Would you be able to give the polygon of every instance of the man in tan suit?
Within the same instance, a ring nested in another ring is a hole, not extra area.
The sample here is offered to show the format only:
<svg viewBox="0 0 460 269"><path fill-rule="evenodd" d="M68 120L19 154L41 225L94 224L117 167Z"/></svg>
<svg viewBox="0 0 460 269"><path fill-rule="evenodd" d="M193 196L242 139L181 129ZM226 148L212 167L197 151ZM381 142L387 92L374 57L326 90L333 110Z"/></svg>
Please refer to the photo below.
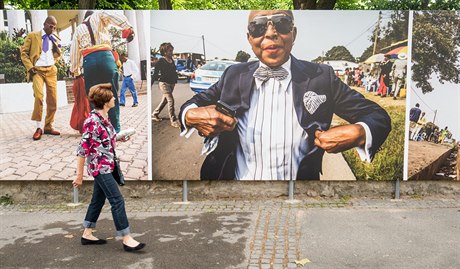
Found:
<svg viewBox="0 0 460 269"><path fill-rule="evenodd" d="M27 82L33 81L34 107L31 119L37 123L37 128L33 136L33 140L39 140L43 133L53 135L60 135L60 132L52 127L57 107L57 69L55 64L61 56L59 38L52 33L56 30L57 21L55 17L49 15L44 23L43 30L35 32L29 33L26 38L24 44L21 48L21 59L27 71ZM42 124L43 102L44 92L43 85L46 84L46 100L47 108L44 127L42 130Z"/></svg>

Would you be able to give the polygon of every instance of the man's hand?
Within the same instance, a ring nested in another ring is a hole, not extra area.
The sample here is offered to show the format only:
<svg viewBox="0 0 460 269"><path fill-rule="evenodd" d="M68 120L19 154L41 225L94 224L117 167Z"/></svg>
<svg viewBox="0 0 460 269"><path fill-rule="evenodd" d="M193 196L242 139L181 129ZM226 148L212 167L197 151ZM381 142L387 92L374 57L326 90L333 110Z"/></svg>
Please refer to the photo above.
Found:
<svg viewBox="0 0 460 269"><path fill-rule="evenodd" d="M329 153L336 153L344 151L358 146L362 146L365 144L366 136L364 127L358 124L351 124L332 128L326 131L316 130L315 135L315 145L323 149Z"/></svg>
<svg viewBox="0 0 460 269"><path fill-rule="evenodd" d="M210 105L210 106L194 108L188 110L185 116L186 126L196 128L201 136L210 137L215 136L224 131L232 131L235 127L237 122L236 119L225 115L215 110L215 105Z"/></svg>
<svg viewBox="0 0 460 269"><path fill-rule="evenodd" d="M29 69L29 73L31 77L37 73L37 69L36 71L35 67L31 67L33 68Z"/></svg>

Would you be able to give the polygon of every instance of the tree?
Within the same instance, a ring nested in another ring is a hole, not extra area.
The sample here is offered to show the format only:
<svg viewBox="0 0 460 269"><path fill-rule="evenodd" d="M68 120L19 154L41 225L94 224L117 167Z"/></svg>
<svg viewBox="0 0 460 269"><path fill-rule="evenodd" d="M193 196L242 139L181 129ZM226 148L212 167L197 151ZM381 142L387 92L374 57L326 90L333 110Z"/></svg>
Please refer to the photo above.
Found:
<svg viewBox="0 0 460 269"><path fill-rule="evenodd" d="M401 41L408 39L409 11L395 11L391 13L391 19L388 24L382 27L381 34L377 39L377 45L376 49L377 53L384 53L389 50L382 51L382 49L388 47L396 42ZM373 44L367 48L359 58L359 61L364 61L372 55L373 51ZM374 35L368 37L370 41L374 42Z"/></svg>
<svg viewBox="0 0 460 269"><path fill-rule="evenodd" d="M293 5L294 9L323 9L330 10L334 9L335 3L336 5L337 0L293 0Z"/></svg>
<svg viewBox="0 0 460 269"><path fill-rule="evenodd" d="M421 88L424 93L430 92L434 90L430 83L433 74L435 74L440 83L449 82L456 83L460 83L460 53L459 49L460 45L460 15L455 12L449 11L421 11L414 14L412 45L412 59L413 63L412 70L413 74L412 79L415 83L416 87Z"/></svg>
<svg viewBox="0 0 460 269"><path fill-rule="evenodd" d="M162 10L172 10L172 5L171 0L158 0L159 9Z"/></svg>
<svg viewBox="0 0 460 269"><path fill-rule="evenodd" d="M347 48L343 46L335 46L330 49L330 50L326 52L324 59L325 60L342 60L354 62L356 60L355 59Z"/></svg>
<svg viewBox="0 0 460 269"><path fill-rule="evenodd" d="M78 3L79 10L80 9L95 9L96 5L96 0L79 0Z"/></svg>
<svg viewBox="0 0 460 269"><path fill-rule="evenodd" d="M245 52L241 50L239 50L235 58L235 61L240 62L247 62L249 60L250 56L250 54Z"/></svg>

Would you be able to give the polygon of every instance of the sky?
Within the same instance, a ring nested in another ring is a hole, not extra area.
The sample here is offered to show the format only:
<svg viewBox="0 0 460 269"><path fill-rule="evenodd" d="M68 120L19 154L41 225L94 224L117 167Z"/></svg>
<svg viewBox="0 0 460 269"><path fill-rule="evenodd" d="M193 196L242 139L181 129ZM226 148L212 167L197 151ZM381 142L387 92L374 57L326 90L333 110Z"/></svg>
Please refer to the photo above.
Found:
<svg viewBox="0 0 460 269"><path fill-rule="evenodd" d="M255 57L248 43L246 36L248 11L151 11L151 46L158 49L161 43L170 41L175 48L175 52L203 52L202 35L204 35L207 59L220 58L234 59L238 51L242 50L251 54L251 57ZM334 46L343 45L347 47L354 57L360 57L364 50L373 43L369 40L378 18L378 11L294 11L294 18L297 29L297 36L292 53L295 57L305 60L311 60L325 53ZM381 26L385 25L390 16L390 12L383 12Z"/></svg>

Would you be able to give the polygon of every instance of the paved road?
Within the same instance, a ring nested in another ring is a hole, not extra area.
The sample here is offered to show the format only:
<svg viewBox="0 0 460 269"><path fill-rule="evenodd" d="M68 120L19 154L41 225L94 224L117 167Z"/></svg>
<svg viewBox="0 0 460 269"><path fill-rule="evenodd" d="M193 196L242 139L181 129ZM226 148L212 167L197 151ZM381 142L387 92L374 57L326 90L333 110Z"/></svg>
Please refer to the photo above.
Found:
<svg viewBox="0 0 460 269"><path fill-rule="evenodd" d="M43 135L41 140L33 141L32 136L35 129L34 123L30 120L31 112L25 112L0 114L0 180L73 180L75 175L76 161L76 148L81 135L70 127L69 122L73 104L57 110L55 122L55 127L62 132L60 136ZM147 163L148 149L148 122L147 95L139 95L139 107L132 108L131 106L121 107L121 129L135 128L137 132L127 143L117 143L117 154L121 160L121 166L127 180L146 180L148 171ZM131 97L127 97L127 102L131 104ZM86 179L93 180L85 174Z"/></svg>
<svg viewBox="0 0 460 269"><path fill-rule="evenodd" d="M82 231L81 224L87 205L74 208L63 205L30 205L0 206L0 268L178 268L190 269L213 268L404 268L410 269L431 268L460 268L460 255L458 251L460 240L460 199L437 200L421 199L393 201L387 200L305 200L293 205L282 201L200 201L185 205L166 201L128 198L127 205L131 226L136 237L148 244L144 251L137 254L123 252L119 241L114 238L114 230L109 208L105 207L95 235L109 240L106 246L83 246L78 242ZM311 261L304 266L297 266L295 261L307 258Z"/></svg>

